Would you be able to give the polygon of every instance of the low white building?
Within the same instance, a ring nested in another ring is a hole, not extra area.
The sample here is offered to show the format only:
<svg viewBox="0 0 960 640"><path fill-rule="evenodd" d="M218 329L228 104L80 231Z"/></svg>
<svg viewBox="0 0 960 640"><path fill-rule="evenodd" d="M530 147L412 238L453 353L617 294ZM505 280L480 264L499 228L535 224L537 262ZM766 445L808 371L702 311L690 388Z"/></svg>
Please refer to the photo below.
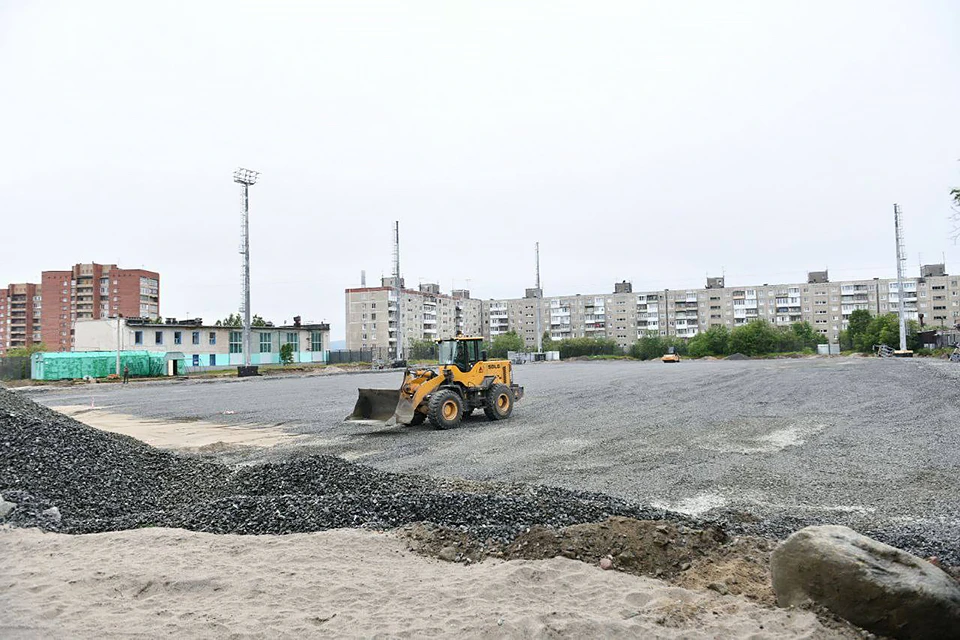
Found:
<svg viewBox="0 0 960 640"><path fill-rule="evenodd" d="M204 325L200 319L193 321L177 321L172 319L165 323L146 322L140 319L122 319L118 332L117 318L76 321L74 351L82 352L115 351L142 351L182 354L181 360L186 372L215 368L226 368L244 364L242 336L242 328ZM253 327L251 331L251 365L280 364L280 350L286 343L293 346L293 363L325 363L329 347L329 325L325 323L302 324L296 321L294 325L275 327Z"/></svg>

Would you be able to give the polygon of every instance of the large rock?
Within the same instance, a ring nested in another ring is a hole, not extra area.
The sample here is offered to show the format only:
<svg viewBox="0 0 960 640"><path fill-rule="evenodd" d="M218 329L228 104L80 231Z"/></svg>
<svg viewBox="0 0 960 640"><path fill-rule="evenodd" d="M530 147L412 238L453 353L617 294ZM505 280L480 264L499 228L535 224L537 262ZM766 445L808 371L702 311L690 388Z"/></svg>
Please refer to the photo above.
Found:
<svg viewBox="0 0 960 640"><path fill-rule="evenodd" d="M774 551L771 561L773 585L780 607L796 606L813 601L851 622L874 633L897 638L960 638L960 585L943 571L922 559L869 538L843 526L811 526L794 533Z"/></svg>

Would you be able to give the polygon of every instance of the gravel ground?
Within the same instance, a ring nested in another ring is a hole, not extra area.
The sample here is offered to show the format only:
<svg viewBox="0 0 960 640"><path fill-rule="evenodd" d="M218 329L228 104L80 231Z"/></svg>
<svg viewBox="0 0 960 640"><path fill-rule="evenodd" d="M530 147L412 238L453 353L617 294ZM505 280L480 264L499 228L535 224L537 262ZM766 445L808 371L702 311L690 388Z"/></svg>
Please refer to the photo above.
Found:
<svg viewBox="0 0 960 640"><path fill-rule="evenodd" d="M613 514L640 519L665 518L663 510L636 506L609 496L544 487L488 486L384 472L328 455L313 455L286 462L236 466L156 449L126 436L99 431L0 388L0 493L5 509L4 523L70 533L91 533L154 526L185 528L203 532L251 534L306 532L345 527L393 528L416 522L429 522L461 531L478 539L508 540L535 524L559 527L602 520ZM693 522L685 517L672 517L678 521Z"/></svg>
<svg viewBox="0 0 960 640"><path fill-rule="evenodd" d="M439 432L426 427L384 430L342 423L356 399L356 387L397 387L400 372L337 376L119 385L95 385L30 394L49 406L95 403L118 412L159 418L211 420L234 425L278 424L292 432L310 435L310 445L225 455L228 461L282 461L318 453L357 457L377 469L442 477L541 484L608 495L630 503L657 506L729 523L736 530L779 538L808 523L842 523L897 546L960 565L960 394L960 366L943 361L852 358L684 362L678 365L628 362L549 363L517 367L516 377L528 392L510 421L491 423L475 416L457 430Z"/></svg>

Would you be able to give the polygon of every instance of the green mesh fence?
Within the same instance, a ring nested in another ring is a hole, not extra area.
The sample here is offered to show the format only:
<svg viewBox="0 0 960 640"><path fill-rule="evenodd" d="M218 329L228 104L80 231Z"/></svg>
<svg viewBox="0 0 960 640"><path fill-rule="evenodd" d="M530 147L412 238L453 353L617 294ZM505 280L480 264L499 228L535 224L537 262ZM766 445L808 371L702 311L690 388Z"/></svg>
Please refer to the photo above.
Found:
<svg viewBox="0 0 960 640"><path fill-rule="evenodd" d="M70 353L42 353L33 355L32 368L32 378L40 380L56 380L90 378L104 378L116 372L116 352L72 352ZM166 353L131 351L121 351L121 373L126 366L131 377L155 377L164 375L166 370Z"/></svg>

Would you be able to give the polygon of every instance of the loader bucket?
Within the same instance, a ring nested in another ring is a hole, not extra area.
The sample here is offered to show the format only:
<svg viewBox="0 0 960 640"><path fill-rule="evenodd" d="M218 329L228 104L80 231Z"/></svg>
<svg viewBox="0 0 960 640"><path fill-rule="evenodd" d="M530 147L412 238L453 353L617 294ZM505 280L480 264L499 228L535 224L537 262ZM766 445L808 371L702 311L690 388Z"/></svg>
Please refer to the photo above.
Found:
<svg viewBox="0 0 960 640"><path fill-rule="evenodd" d="M395 414L400 396L400 390L380 389L358 389L359 396L352 414L346 417L346 421L372 421L389 422Z"/></svg>

